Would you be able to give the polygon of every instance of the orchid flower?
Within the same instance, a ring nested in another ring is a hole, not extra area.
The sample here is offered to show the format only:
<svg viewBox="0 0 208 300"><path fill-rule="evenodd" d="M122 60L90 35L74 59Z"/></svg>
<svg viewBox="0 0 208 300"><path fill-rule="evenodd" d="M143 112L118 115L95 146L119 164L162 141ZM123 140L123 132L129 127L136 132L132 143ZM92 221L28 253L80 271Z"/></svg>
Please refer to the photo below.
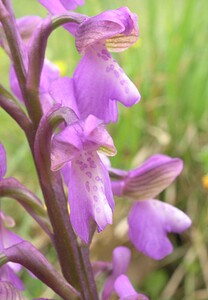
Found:
<svg viewBox="0 0 208 300"><path fill-rule="evenodd" d="M94 17L88 18L77 27L75 34L75 42L78 52L84 55L76 68L72 79L73 83L71 85L71 79L68 78L68 85L66 78L60 78L55 86L56 92L54 96L53 88L52 86L51 93L55 100L59 100L60 95L64 90L66 94L71 94L76 100L81 120L92 114L106 123L111 121L116 122L118 114L117 101L128 107L132 106L140 100L140 95L137 89L118 64L112 57L108 50L118 52L123 51L135 43L138 37L138 32L137 19L136 15L130 12L128 8L123 7L117 10L107 11Z"/></svg>
<svg viewBox="0 0 208 300"><path fill-rule="evenodd" d="M136 292L126 275L120 275L116 280L114 286L116 292L119 297L120 300L148 300L148 298L144 295Z"/></svg>
<svg viewBox="0 0 208 300"><path fill-rule="evenodd" d="M103 230L107 224L112 224L112 212L114 208L114 203L109 176L107 170L98 156L97 151L104 152L109 155L116 155L116 150L112 139L98 119L91 115L84 121L78 120L67 127L59 133L54 135L52 140L51 165L51 169L55 171L66 165L64 171L69 179L67 180L70 211L70 217L73 228L80 238L88 244L90 236L90 223L92 219L97 223L98 231Z"/></svg>
<svg viewBox="0 0 208 300"><path fill-rule="evenodd" d="M111 182L114 195L126 197L136 201L131 210L128 217L129 231L129 238L136 248L139 251L155 259L161 259L172 252L173 248L167 236L169 232L180 233L189 228L191 224L190 218L180 210L169 204L153 199L156 196L172 183L176 177L180 174L183 164L181 160L177 158L173 158L163 155L154 155L143 163L141 166L134 170L128 172L111 168L109 170L113 177L118 179Z"/></svg>
<svg viewBox="0 0 208 300"><path fill-rule="evenodd" d="M110 299L110 297L114 290L114 283L119 276L126 273L130 262L131 257L131 253L129 249L127 247L121 246L114 249L112 257L112 271L111 273L104 284L102 292L102 300L106 300Z"/></svg>

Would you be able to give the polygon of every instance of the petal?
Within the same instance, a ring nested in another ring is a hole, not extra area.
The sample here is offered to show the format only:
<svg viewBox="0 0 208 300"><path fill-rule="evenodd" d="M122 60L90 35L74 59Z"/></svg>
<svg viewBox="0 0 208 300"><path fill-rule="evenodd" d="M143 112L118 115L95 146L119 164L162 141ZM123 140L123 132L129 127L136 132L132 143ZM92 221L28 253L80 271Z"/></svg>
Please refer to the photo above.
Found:
<svg viewBox="0 0 208 300"><path fill-rule="evenodd" d="M84 4L84 0L55 0L51 1L45 0L38 0L44 7L48 9L48 11L52 14L57 14L66 13L68 9L69 10L75 10L78 5L82 5Z"/></svg>
<svg viewBox="0 0 208 300"><path fill-rule="evenodd" d="M19 290L24 290L24 286L21 280L20 279L8 265L8 264L1 266L0 271L0 281L9 282L13 284L15 288L17 288ZM14 299L13 297L12 299Z"/></svg>
<svg viewBox="0 0 208 300"><path fill-rule="evenodd" d="M116 292L119 297L120 300L148 300L148 299L145 295L137 293L130 282L127 276L123 275L120 275L115 282L114 287Z"/></svg>
<svg viewBox="0 0 208 300"><path fill-rule="evenodd" d="M46 8L50 13L55 15L57 14L61 14L66 12L66 8L63 5L60 0L55 0L51 1L45 0L38 0L38 2Z"/></svg>
<svg viewBox="0 0 208 300"><path fill-rule="evenodd" d="M9 77L10 87L14 95L22 102L24 102L21 90L17 78L13 65L11 65L10 70Z"/></svg>
<svg viewBox="0 0 208 300"><path fill-rule="evenodd" d="M96 47L90 47L82 58L77 67L74 74L74 81L75 93L81 118L85 118L91 114L107 123L111 121L116 122L118 113L116 101L119 101L129 108L140 100L140 94L135 86L125 74L115 60L114 60L103 45L96 44Z"/></svg>
<svg viewBox="0 0 208 300"><path fill-rule="evenodd" d="M60 73L59 69L56 65L49 61L50 60L45 59L44 62L43 68L41 73L40 90L40 94L49 91L49 88L52 82L60 77Z"/></svg>
<svg viewBox="0 0 208 300"><path fill-rule="evenodd" d="M168 238L167 234L171 232L178 233L182 232L191 226L191 221L189 217L184 213L180 210L169 204L156 200L151 199L151 200L140 201L136 203L132 208L130 212L128 217L129 227L129 237L131 241L137 249L146 255L158 260L163 258L171 253L173 249L173 246Z"/></svg>
<svg viewBox="0 0 208 300"><path fill-rule="evenodd" d="M67 162L73 159L80 154L81 151L94 151L98 150L106 153L109 155L116 155L116 149L113 143L112 139L106 130L103 125L98 125L101 121L93 116L91 115L84 121L78 121L68 126L63 130L59 133L54 136L52 140L51 153L51 169L56 170L60 168Z"/></svg>
<svg viewBox="0 0 208 300"><path fill-rule="evenodd" d="M77 122L72 126L68 126L63 130L59 133L54 136L51 143L51 169L53 170L57 170L61 168L65 163L75 158L83 148L83 144L81 139L80 137L82 133L82 129L78 122Z"/></svg>
<svg viewBox="0 0 208 300"><path fill-rule="evenodd" d="M177 158L173 158L163 155L154 155L144 162L141 166L136 169L129 171L128 175L122 180L113 182L112 186L114 194L118 196L126 196L133 199L140 200L154 197L157 195L170 185L174 180L181 172L183 165L183 161Z"/></svg>
<svg viewBox="0 0 208 300"><path fill-rule="evenodd" d="M7 167L6 164L6 152L2 144L0 144L0 180L5 176Z"/></svg>
<svg viewBox="0 0 208 300"><path fill-rule="evenodd" d="M91 218L98 224L98 231L103 230L107 224L112 224L112 211L114 208L114 202L110 185L110 181L108 173L96 152L90 153L85 152L76 159L71 162L69 186L68 185L69 193L70 217L74 229L81 239L88 243L89 239L89 222Z"/></svg>
<svg viewBox="0 0 208 300"><path fill-rule="evenodd" d="M27 45L36 27L38 26L42 19L40 16L25 16L17 20L17 26L21 36L25 45Z"/></svg>
<svg viewBox="0 0 208 300"><path fill-rule="evenodd" d="M137 40L138 36L138 28L136 15L132 14L127 7L125 7L115 10L109 10L102 13L96 16L89 18L85 21L81 23L77 30L75 37L76 39L75 41L77 49L79 53L84 53L87 49L89 47L101 41L107 40L109 46L112 51L121 51L126 49L133 44ZM135 38L131 37L135 36Z"/></svg>
<svg viewBox="0 0 208 300"><path fill-rule="evenodd" d="M90 141L95 144L98 145L99 151L100 152L110 156L114 156L117 152L112 139L111 137L105 128L104 125L100 124L101 120L98 119L92 115L89 115L87 119L85 120L84 125L84 134L86 137L88 141Z"/></svg>
<svg viewBox="0 0 208 300"><path fill-rule="evenodd" d="M84 0L60 0L60 1L65 8L65 9L70 10L71 10L75 9L78 5L80 6L84 5Z"/></svg>
<svg viewBox="0 0 208 300"><path fill-rule="evenodd" d="M58 103L62 103L62 105L70 108L75 112L78 117L79 117L79 114L76 101L74 94L73 80L71 78L67 77L63 77L53 81L50 86L50 94L57 104Z"/></svg>
<svg viewBox="0 0 208 300"><path fill-rule="evenodd" d="M129 249L126 247L122 247L122 246L114 249L113 253L112 266L112 273L108 278L105 283L103 287L102 296L102 300L108 300L114 290L114 283L117 277L121 275L126 273L130 262L131 257L131 253Z"/></svg>

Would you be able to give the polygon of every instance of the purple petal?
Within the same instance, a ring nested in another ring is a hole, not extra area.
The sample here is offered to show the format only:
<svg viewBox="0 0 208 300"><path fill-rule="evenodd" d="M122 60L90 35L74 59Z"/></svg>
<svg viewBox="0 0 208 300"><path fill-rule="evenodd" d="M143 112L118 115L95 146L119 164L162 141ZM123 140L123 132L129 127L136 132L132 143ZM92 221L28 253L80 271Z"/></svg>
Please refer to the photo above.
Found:
<svg viewBox="0 0 208 300"><path fill-rule="evenodd" d="M109 156L113 156L116 155L117 151L114 145L113 141L111 137L105 128L104 125L101 124L101 120L98 119L92 115L89 115L84 124L84 133L88 141L92 142L94 144L99 146L98 151Z"/></svg>
<svg viewBox="0 0 208 300"><path fill-rule="evenodd" d="M64 164L73 159L80 154L78 153L83 150L83 145L80 136L82 132L82 129L78 123L77 121L73 126L68 126L62 131L58 134L56 134L52 140L51 151L51 169L53 170L57 170L61 168Z"/></svg>
<svg viewBox="0 0 208 300"><path fill-rule="evenodd" d="M145 295L137 293L130 282L127 276L123 275L120 275L115 282L114 287L116 292L119 297L120 300L148 300L148 299Z"/></svg>
<svg viewBox="0 0 208 300"><path fill-rule="evenodd" d="M89 224L91 217L98 224L98 231L103 230L107 224L112 224L112 211L114 208L114 202L111 189L109 175L96 152L92 153L86 152L76 159L71 162L69 186L69 192L70 218L74 229L81 239L88 243L89 239Z"/></svg>
<svg viewBox="0 0 208 300"><path fill-rule="evenodd" d="M78 5L82 5L84 4L84 0L55 0L51 1L45 0L38 0L44 7L48 9L48 11L52 14L57 14L66 13L66 10L75 10Z"/></svg>
<svg viewBox="0 0 208 300"><path fill-rule="evenodd" d="M0 144L0 180L5 176L7 167L6 164L6 153L4 148L2 144Z"/></svg>
<svg viewBox="0 0 208 300"><path fill-rule="evenodd" d="M41 20L41 17L37 16L26 16L16 20L16 24L19 32L24 43L24 45L27 45L33 32L35 28ZM9 48L7 40L1 24L0 25L0 46L5 50L9 57L10 56L11 58L10 48Z"/></svg>
<svg viewBox="0 0 208 300"><path fill-rule="evenodd" d="M22 102L24 102L21 90L17 78L13 65L11 65L10 70L9 77L10 87L14 95Z"/></svg>
<svg viewBox="0 0 208 300"><path fill-rule="evenodd" d="M113 193L118 196L126 196L133 199L139 200L151 198L155 197L157 195L170 185L174 180L181 172L183 165L183 161L177 158L173 158L163 155L154 155L144 162L141 166L136 169L129 171L127 177L121 180L112 182Z"/></svg>
<svg viewBox="0 0 208 300"><path fill-rule="evenodd" d="M60 78L54 81L50 84L50 95L52 96L56 103L60 103L64 106L71 108L76 114L79 118L79 114L76 101L74 94L73 80L71 78L67 77L62 77L64 78Z"/></svg>
<svg viewBox="0 0 208 300"><path fill-rule="evenodd" d="M46 59L45 58L41 75L39 91L40 95L41 104L44 112L46 112L52 107L55 102L49 93L49 88L52 83L60 77L60 72L57 66ZM24 102L23 99L22 93L20 89L16 74L13 65L11 65L10 70L10 86L12 91L17 98L22 102Z"/></svg>
<svg viewBox="0 0 208 300"><path fill-rule="evenodd" d="M56 170L60 168L67 162L71 160L80 155L81 152L86 151L94 151L98 150L104 152L109 155L116 155L116 150L112 139L106 130L98 119L91 115L84 121L78 121L67 127L62 131L58 134L56 134L52 140L51 165L51 170Z"/></svg>
<svg viewBox="0 0 208 300"><path fill-rule="evenodd" d="M22 282L19 278L9 266L8 264L7 264L0 267L0 281L7 282L11 283L16 288L19 290L24 290L24 286ZM16 299L15 297L14 299Z"/></svg>
<svg viewBox="0 0 208 300"><path fill-rule="evenodd" d="M65 8L65 9L70 10L74 9L78 6L80 6L84 5L84 0L60 0L60 1Z"/></svg>
<svg viewBox="0 0 208 300"><path fill-rule="evenodd" d="M105 283L103 287L102 296L102 300L106 300L109 299L110 296L114 290L114 283L118 276L119 276L126 273L130 262L131 257L131 253L129 249L126 247L118 247L113 250L112 268L112 273L108 278Z"/></svg>
<svg viewBox="0 0 208 300"><path fill-rule="evenodd" d="M191 221L189 217L184 213L180 210L169 204L156 200L151 199L151 200L140 201L134 204L130 212L128 217L129 227L129 237L131 241L137 249L146 255L158 260L163 258L171 253L173 249L173 246L168 238L167 234L172 232L176 233L180 233L182 232L191 226Z"/></svg>
<svg viewBox="0 0 208 300"><path fill-rule="evenodd" d="M17 26L21 36L25 45L27 45L36 27L38 26L42 19L40 16L25 16L17 20Z"/></svg>
<svg viewBox="0 0 208 300"><path fill-rule="evenodd" d="M131 13L127 7L123 7L116 10L112 10L106 11L96 16L87 19L86 21L82 22L78 28L75 36L76 40L76 46L79 53L84 53L87 49L87 48L100 42L105 42L107 39L107 44L112 51L122 51L130 47L134 43L135 43L138 37L138 30L137 19L136 15Z"/></svg>
<svg viewBox="0 0 208 300"><path fill-rule="evenodd" d="M11 231L7 229L1 223L0 228L1 232L0 243L0 250L5 249L3 248L8 248L23 241L24 240ZM20 265L16 263L9 262L7 265L14 271L17 272L21 269L21 265ZM1 218L0 222L4 221Z"/></svg>
<svg viewBox="0 0 208 300"><path fill-rule="evenodd" d="M62 4L60 0L55 0L51 1L45 0L38 0L38 2L46 8L50 13L54 15L59 14L65 13L66 11L66 9Z"/></svg>
<svg viewBox="0 0 208 300"><path fill-rule="evenodd" d="M74 74L74 80L75 96L77 100L78 108L82 119L91 114L107 123L111 121L116 122L118 113L116 101L120 101L123 104L128 107L132 106L140 100L140 94L135 86L125 74L118 64L111 56L104 46L96 44L96 46L89 48L79 63Z"/></svg>

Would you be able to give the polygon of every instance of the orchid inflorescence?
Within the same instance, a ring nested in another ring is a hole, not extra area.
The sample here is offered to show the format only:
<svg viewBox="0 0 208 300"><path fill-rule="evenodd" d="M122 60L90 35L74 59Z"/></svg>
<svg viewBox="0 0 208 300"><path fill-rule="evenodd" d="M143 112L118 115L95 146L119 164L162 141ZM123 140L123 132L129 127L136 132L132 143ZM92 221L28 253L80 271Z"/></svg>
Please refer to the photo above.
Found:
<svg viewBox="0 0 208 300"><path fill-rule="evenodd" d="M170 185L181 172L184 163L178 158L172 158L161 154L153 155L140 166L133 170L126 171L112 168L108 156L114 156L117 151L112 139L105 126L111 122L116 122L118 117L117 100L129 108L140 101L140 94L135 86L109 52L120 52L127 49L137 41L139 34L137 16L126 7L106 11L91 17L71 11L84 4L84 0L38 0L50 12L46 20L34 15L15 20L10 0L0 0L0 44L7 54L11 61L9 77L11 92L0 84L0 105L17 123L24 132L33 156L43 196L44 203L31 191L16 179L6 177L6 152L2 142L0 146L0 197L9 197L18 201L48 235L56 251L61 271L57 271L38 249L29 242L16 235L11 229L15 224L13 219L0 210L0 289L1 299L24 299L20 291L25 288L17 272L24 266L34 278L38 278L63 299L97 299L108 300L114 293L121 299L148 299L146 296L136 291L126 275L131 258L131 250L122 244L114 249L111 262L99 261L90 262L89 248L96 230L100 232L113 223L114 197L131 201L132 205L127 217L129 239L137 250L154 259L159 260L170 254L174 249L168 237L169 232L180 233L190 227L191 221L187 215L173 206L154 198ZM72 77L62 77L58 67L53 63L46 59L45 54L48 39L51 33L59 26L63 26L74 37L76 49L82 57L76 68ZM96 287L97 274L104 274L106 279L101 290Z"/></svg>

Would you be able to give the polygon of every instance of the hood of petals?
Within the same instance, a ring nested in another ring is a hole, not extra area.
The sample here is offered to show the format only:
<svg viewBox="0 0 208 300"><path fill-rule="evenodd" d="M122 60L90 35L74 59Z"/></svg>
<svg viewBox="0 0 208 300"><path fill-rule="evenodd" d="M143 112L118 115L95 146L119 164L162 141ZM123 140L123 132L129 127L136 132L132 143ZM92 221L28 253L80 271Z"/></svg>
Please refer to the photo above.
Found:
<svg viewBox="0 0 208 300"><path fill-rule="evenodd" d="M51 146L51 169L56 170L60 169L64 164L79 156L82 151L99 151L104 153L108 155L116 155L116 149L113 142L111 137L108 133L105 128L100 122L102 121L91 115L84 121L78 121L68 126L58 134L54 135Z"/></svg>
<svg viewBox="0 0 208 300"><path fill-rule="evenodd" d="M138 30L137 19L136 15L131 13L127 6L119 9L106 11L96 16L89 18L80 24L75 35L76 41L75 41L78 52L81 54L85 52L87 48L99 42L103 42L107 41L110 50L115 52L119 52L124 50L131 46L134 42L135 43L138 37Z"/></svg>

